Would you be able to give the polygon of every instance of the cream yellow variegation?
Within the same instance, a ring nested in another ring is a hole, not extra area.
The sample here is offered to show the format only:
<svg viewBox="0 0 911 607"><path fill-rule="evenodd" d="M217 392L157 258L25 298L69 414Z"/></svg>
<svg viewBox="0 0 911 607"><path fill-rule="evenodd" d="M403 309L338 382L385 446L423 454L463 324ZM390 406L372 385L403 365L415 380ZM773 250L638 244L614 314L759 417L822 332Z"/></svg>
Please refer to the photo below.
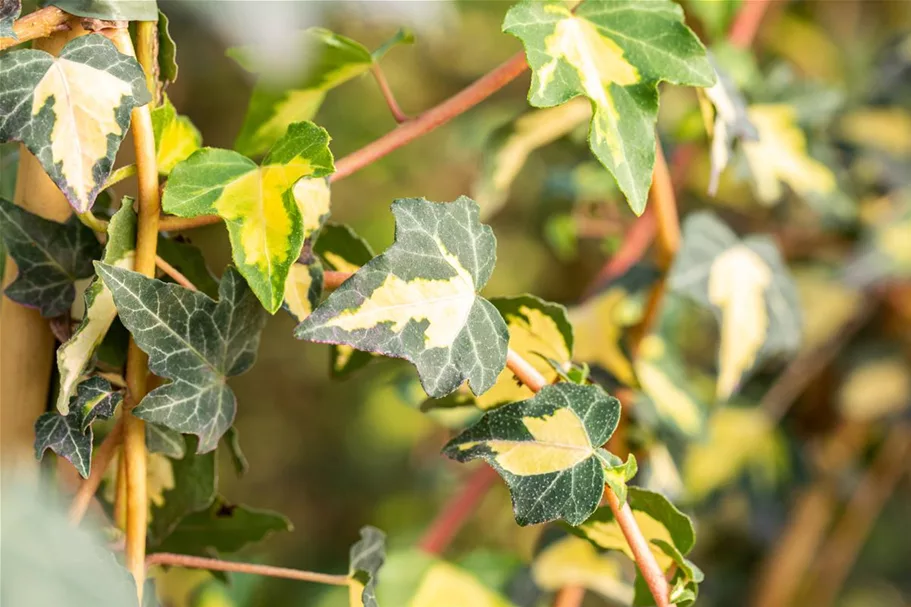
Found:
<svg viewBox="0 0 911 607"><path fill-rule="evenodd" d="M467 572L445 562L440 561L432 565L430 569L425 573L414 595L406 607L464 607L468 606L477 607L511 607L510 603L480 583L478 579Z"/></svg>

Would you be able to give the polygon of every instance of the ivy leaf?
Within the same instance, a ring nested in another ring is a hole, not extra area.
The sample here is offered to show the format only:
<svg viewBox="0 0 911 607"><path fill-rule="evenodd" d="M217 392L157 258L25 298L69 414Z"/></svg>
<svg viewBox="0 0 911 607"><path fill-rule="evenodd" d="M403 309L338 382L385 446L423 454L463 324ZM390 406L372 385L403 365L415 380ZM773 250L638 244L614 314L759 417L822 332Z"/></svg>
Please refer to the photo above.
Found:
<svg viewBox="0 0 911 607"><path fill-rule="evenodd" d="M709 213L700 213L688 216L683 227L683 243L668 276L668 288L711 308L721 321L721 341L718 358L719 370L716 397L726 401L737 389L745 374L760 361L768 357L792 353L799 347L801 331L800 306L795 285L773 241L769 237L753 236L740 240L726 225Z"/></svg>
<svg viewBox="0 0 911 607"><path fill-rule="evenodd" d="M443 454L462 462L482 458L496 469L509 486L516 520L521 525L542 523L561 518L573 525L581 524L598 506L605 486L605 453L598 448L608 440L618 424L621 404L598 387L561 383L545 387L531 399L509 404L489 412L483 418L444 447Z"/></svg>
<svg viewBox="0 0 911 607"><path fill-rule="evenodd" d="M58 348L56 356L60 383L56 407L62 415L67 415L69 401L81 376L87 371L95 352L107 333L117 314L112 295L102 280L96 277L84 293L84 315L69 340ZM104 263L132 270L136 243L136 217L132 199L125 197L120 208L111 219L108 225L106 242L102 259Z"/></svg>
<svg viewBox="0 0 911 607"><path fill-rule="evenodd" d="M158 14L157 4L155 0L131 0L127 2L120 0L51 0L42 4L56 6L66 12L77 16L112 21L156 21Z"/></svg>
<svg viewBox="0 0 911 607"><path fill-rule="evenodd" d="M634 0L616 0L609 2L584 1L572 10L564 2L526 0L508 10L502 30L518 37L523 43L533 74L528 98L531 106L552 108L582 94L592 102L593 114L590 129L589 144L594 154L614 176L634 212L640 215L644 210L655 158L655 127L658 105L657 83L662 80L682 85L711 86L714 82L713 70L697 37L684 25L682 7L669 0L655 0L645 3Z"/></svg>
<svg viewBox="0 0 911 607"><path fill-rule="evenodd" d="M203 293L214 299L218 297L219 283L207 266L205 258L200 249L181 236L174 238L165 238L159 235L157 253L167 262L173 266ZM163 277L164 282L171 281L170 277Z"/></svg>
<svg viewBox="0 0 911 607"><path fill-rule="evenodd" d="M224 442L233 465L238 476L245 474L249 468L249 464L240 444L239 432L234 425L228 430L223 438Z"/></svg>
<svg viewBox="0 0 911 607"><path fill-rule="evenodd" d="M101 256L101 246L92 231L72 216L64 225L30 213L9 201L0 198L0 230L6 249L17 264L18 276L5 290L6 296L22 305L38 309L43 317L49 318L59 316L69 310L75 298L76 292L74 284L76 280L93 276L92 261Z"/></svg>
<svg viewBox="0 0 911 607"><path fill-rule="evenodd" d="M227 378L247 371L254 361L265 316L250 290L232 267L228 269L220 282L220 298L217 303L204 294L146 277L138 273L103 264L97 264L98 272L113 294L120 318L142 350L149 354L149 368L153 374L173 381L150 392L133 410L133 414L147 421L161 424L174 430L199 436L199 450L205 452L215 449L219 439L233 422L236 409L236 397L226 383Z"/></svg>
<svg viewBox="0 0 911 607"><path fill-rule="evenodd" d="M283 305L298 323L308 317L319 303L322 292L323 272L321 264L315 260L307 264L296 263L291 266L285 286L284 301Z"/></svg>
<svg viewBox="0 0 911 607"><path fill-rule="evenodd" d="M165 211L185 218L214 213L225 219L231 240L233 256L238 268L266 309L273 313L280 307L284 297L285 283L290 267L299 256L314 214L318 217L328 212L328 182L324 178L334 170L332 155L328 147L329 137L325 130L311 123L297 123L290 126L287 132L273 147L260 166L236 152L212 148L202 148L174 168L165 189L162 204Z"/></svg>
<svg viewBox="0 0 911 607"><path fill-rule="evenodd" d="M537 586L546 591L557 592L565 586L580 586L597 593L616 604L629 604L633 597L633 589L623 581L623 573L620 564L595 548L590 542L572 535L568 535L550 543L536 555L531 567L532 578Z"/></svg>
<svg viewBox="0 0 911 607"><path fill-rule="evenodd" d="M178 432L162 425L149 422L146 422L145 426L146 444L147 448L150 453L161 453L173 459L182 459L185 455L185 441L183 436Z"/></svg>
<svg viewBox="0 0 911 607"><path fill-rule="evenodd" d="M15 21L19 16L21 12L21 0L0 0L0 38L4 37L18 39L14 31L13 26Z"/></svg>
<svg viewBox="0 0 911 607"><path fill-rule="evenodd" d="M742 148L752 176L751 183L756 196L764 203L771 204L780 200L783 195L782 183L788 185L797 195L806 200L827 200L840 195L835 175L827 166L808 155L806 136L797 123L797 111L793 106L783 104L751 105L748 110L748 118L758 131L758 141L744 141Z"/></svg>
<svg viewBox="0 0 911 607"><path fill-rule="evenodd" d="M116 153L130 124L130 109L150 102L142 70L136 60L118 52L111 41L102 35L92 34L75 38L64 46L58 58L39 50L16 50L0 57L0 80L6 84L0 100L0 141L19 140L36 156L47 173L63 192L75 210L81 213L89 210L110 173Z"/></svg>
<svg viewBox="0 0 911 607"><path fill-rule="evenodd" d="M215 500L217 481L217 464L214 452L198 453L197 440L193 437L183 437L185 441L184 458L172 460L172 466L174 483L173 488L163 493L163 504L153 506L151 512L151 522L149 528L149 542L154 547L161 545L178 525L185 516L207 509Z"/></svg>
<svg viewBox="0 0 911 607"><path fill-rule="evenodd" d="M509 330L509 347L520 355L544 376L548 383L552 383L560 376L554 366L568 367L571 362L573 343L573 330L563 306L545 301L528 294L515 297L490 299L506 322ZM511 370L504 368L499 375L493 387L476 399L477 406L486 410L505 403L531 398L535 393L525 385L520 385Z"/></svg>
<svg viewBox="0 0 911 607"><path fill-rule="evenodd" d="M495 131L486 145L479 177L473 186L473 196L481 206L483 217L489 217L502 207L507 198L512 184L532 152L568 134L591 117L591 106L583 99L577 99L557 107L530 111Z"/></svg>
<svg viewBox="0 0 911 607"><path fill-rule="evenodd" d="M351 593L356 593L360 588L361 600L364 607L378 607L376 595L377 575L385 560L385 545L386 535L380 530L371 526L361 527L360 533L361 539L351 546L349 560L349 576L358 587L352 586Z"/></svg>
<svg viewBox="0 0 911 607"><path fill-rule="evenodd" d="M320 256L323 265L334 271L355 272L376 256L369 244L348 226L329 223L321 229L318 240L313 244L313 252ZM335 378L343 377L367 365L374 357L369 353L358 350L346 345L332 345L330 357L330 371Z"/></svg>
<svg viewBox="0 0 911 607"><path fill-rule="evenodd" d="M424 390L431 396L441 397L455 390L467 378L474 394L481 394L492 386L505 364L508 334L505 324L494 306L477 294L490 277L495 261L495 238L491 229L478 221L479 206L469 198L462 197L451 203L437 203L415 198L396 200L391 207L396 219L396 240L388 250L369 262L349 279L295 329L296 338L326 343L346 344L359 349L405 359L416 365Z"/></svg>
<svg viewBox="0 0 911 607"><path fill-rule="evenodd" d="M628 490L628 503L636 521L644 536L662 571L667 571L676 564L676 559L668 554L662 543L671 546L682 555L688 554L695 542L695 533L691 520L661 494L632 486ZM616 550L622 552L633 561L634 557L610 508L605 506L597 510L587 521L575 528L570 528L571 532L590 541L597 547L603 550Z"/></svg>
<svg viewBox="0 0 911 607"><path fill-rule="evenodd" d="M35 425L35 456L40 460L44 452L49 449L70 461L83 478L87 478L90 472L93 441L92 422L96 419L110 419L122 398L120 392L114 390L109 382L96 376L80 383L70 404L70 411L66 416L54 411L41 414Z"/></svg>
<svg viewBox="0 0 911 607"><path fill-rule="evenodd" d="M154 549L158 552L171 552L202 556L210 556L214 553L231 553L239 551L250 544L260 542L273 533L278 532L291 531L293 527L288 519L282 515L271 511L251 508L244 505L235 505L227 503L222 497L217 497L208 508L189 514L182 519L164 541Z"/></svg>
<svg viewBox="0 0 911 607"><path fill-rule="evenodd" d="M155 108L151 112L157 159L158 170L161 175L167 176L177 164L185 160L202 146L202 136L187 116L178 115L168 96L164 96L162 104Z"/></svg>
<svg viewBox="0 0 911 607"><path fill-rule="evenodd" d="M160 73L159 76L161 81L165 86L177 80L179 70L176 59L177 53L177 46L175 41L171 35L169 29L169 20L166 14L159 10L158 13L158 61Z"/></svg>

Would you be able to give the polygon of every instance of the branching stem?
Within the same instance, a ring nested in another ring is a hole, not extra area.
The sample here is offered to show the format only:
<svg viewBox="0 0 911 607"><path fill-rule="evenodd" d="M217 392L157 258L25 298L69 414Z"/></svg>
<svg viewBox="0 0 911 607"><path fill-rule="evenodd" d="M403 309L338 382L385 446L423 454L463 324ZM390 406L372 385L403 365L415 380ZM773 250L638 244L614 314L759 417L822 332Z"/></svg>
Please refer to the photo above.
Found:
<svg viewBox="0 0 911 607"><path fill-rule="evenodd" d="M351 579L345 575L338 575L292 569L288 568L245 563L170 553L156 553L149 556L145 562L147 568L156 565L173 566L185 568L202 569L251 574L339 586L348 586Z"/></svg>
<svg viewBox="0 0 911 607"><path fill-rule="evenodd" d="M64 31L70 28L69 22L72 17L67 13L54 6L48 6L16 20L13 26L17 38L0 38L0 51L32 40L46 37L57 32Z"/></svg>
<svg viewBox="0 0 911 607"><path fill-rule="evenodd" d="M158 269L162 270L167 275L180 285L195 292L198 288L184 275L178 270L158 255L155 255L155 263Z"/></svg>
<svg viewBox="0 0 911 607"><path fill-rule="evenodd" d="M399 124L406 122L411 119L400 107L379 63L374 62L371 71L379 87L383 97L395 121Z"/></svg>

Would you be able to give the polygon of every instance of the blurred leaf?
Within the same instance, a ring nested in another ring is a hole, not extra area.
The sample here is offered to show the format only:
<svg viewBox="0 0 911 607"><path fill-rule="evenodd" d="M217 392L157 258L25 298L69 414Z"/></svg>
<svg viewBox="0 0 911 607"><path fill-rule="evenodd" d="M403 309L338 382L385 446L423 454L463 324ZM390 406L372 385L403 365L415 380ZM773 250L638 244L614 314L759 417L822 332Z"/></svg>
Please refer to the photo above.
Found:
<svg viewBox="0 0 911 607"><path fill-rule="evenodd" d="M232 424L236 410L236 397L226 383L227 378L247 371L254 362L266 316L240 276L230 267L223 276L220 287L220 298L217 303L204 294L149 278L131 271L97 263L99 274L111 290L121 319L141 349L150 355L149 368L152 373L172 381L149 392L132 411L140 419L164 425L179 432L199 435L199 449L204 452L215 449L219 439Z"/></svg>
<svg viewBox="0 0 911 607"><path fill-rule="evenodd" d="M383 532L373 526L365 526L360 529L361 539L351 547L349 559L349 575L352 579L352 584L349 590L352 595L360 594L360 600L364 607L379 607L376 596L379 570L383 565L386 557L385 550L386 537Z"/></svg>
<svg viewBox="0 0 911 607"><path fill-rule="evenodd" d="M644 210L655 158L654 130L658 104L657 83L662 80L684 85L710 86L715 80L701 43L683 23L683 12L679 5L669 1L604 3L584 1L572 10L563 3L526 0L511 8L504 21L503 30L522 39L533 73L528 102L534 107L549 107L558 105L582 94L592 102L593 112L589 142L595 156L613 173L635 214L641 214Z"/></svg>
<svg viewBox="0 0 911 607"><path fill-rule="evenodd" d="M241 447L239 433L235 426L231 426L226 433L223 438L236 472L239 476L245 474L249 468L249 463Z"/></svg>
<svg viewBox="0 0 911 607"><path fill-rule="evenodd" d="M92 261L101 257L101 246L92 231L72 216L64 225L33 214L4 199L0 199L0 230L7 252L16 262L18 273L16 278L4 291L5 295L17 303L38 309L43 317L50 318L60 316L69 310L76 296L75 281L93 276Z"/></svg>
<svg viewBox="0 0 911 607"><path fill-rule="evenodd" d="M163 494L163 504L154 506L151 511L151 520L149 530L149 541L152 548L161 545L176 528L185 516L207 509L216 498L217 473L215 453L211 452L201 454L197 453L197 439L188 435L185 439L185 456L179 460L172 460L174 487Z"/></svg>
<svg viewBox="0 0 911 607"><path fill-rule="evenodd" d="M171 35L169 29L169 20L166 14L159 10L158 13L158 51L159 77L164 85L177 81L179 71L177 61L177 46L175 41Z"/></svg>
<svg viewBox="0 0 911 607"><path fill-rule="evenodd" d="M531 568L532 576L537 586L547 591L556 592L566 586L579 586L600 594L608 600L620 604L629 604L633 597L632 588L624 582L620 564L597 550L590 542L575 536L566 536L548 546L536 556Z"/></svg>
<svg viewBox="0 0 911 607"><path fill-rule="evenodd" d="M570 213L549 215L544 228L545 238L558 259L562 261L570 261L578 255L578 231L575 217Z"/></svg>
<svg viewBox="0 0 911 607"><path fill-rule="evenodd" d="M156 21L158 17L157 2L153 0L131 0L127 1L119 0L45 0L41 4L55 6L65 11L76 16L112 21Z"/></svg>
<svg viewBox="0 0 911 607"><path fill-rule="evenodd" d="M722 222L708 212L689 215L683 225L683 242L668 276L668 288L711 308L720 320L721 332L718 366L717 399L724 402L737 390L746 373L766 358L794 353L800 344L799 304L795 285L773 241L769 237L753 236L741 240Z"/></svg>
<svg viewBox="0 0 911 607"><path fill-rule="evenodd" d="M108 419L113 416L116 407L122 399L122 394L112 388L109 382L97 377L92 377L79 384L70 403L70 411L66 416L54 411L42 414L35 423L35 457L40 460L44 452L48 449L70 461L83 478L87 478L90 472L93 441L92 422L96 419Z"/></svg>
<svg viewBox="0 0 911 607"><path fill-rule="evenodd" d="M95 277L85 292L83 317L69 339L57 349L56 356L60 384L55 408L63 415L68 414L68 404L79 380L89 369L93 355L107 333L117 314L111 292L100 278ZM136 216L131 198L125 197L120 208L109 221L105 246L102 261L113 266L132 269L136 238ZM85 237L94 240L94 236L85 233Z"/></svg>
<svg viewBox="0 0 911 607"><path fill-rule="evenodd" d="M696 17L703 25L705 30L713 40L721 38L728 32L730 25L740 9L742 4L742 0L688 0L685 4L686 11Z"/></svg>
<svg viewBox="0 0 911 607"><path fill-rule="evenodd" d="M21 0L3 0L0 3L0 37L12 38L17 39L13 26L15 20L18 19L21 12Z"/></svg>
<svg viewBox="0 0 911 607"><path fill-rule="evenodd" d="M232 245L232 253L239 270L268 311L274 314L283 301L286 279L291 265L297 260L305 240L322 222L329 211L329 185L324 178L334 170L332 155L328 148L329 137L325 130L311 123L294 123L275 144L260 166L236 152L211 148L200 149L175 167L168 181L162 200L163 210L183 218L215 213L225 219Z"/></svg>
<svg viewBox="0 0 911 607"><path fill-rule="evenodd" d="M837 129L841 138L850 144L882 151L898 157L911 157L911 114L906 109L898 107L870 107L856 110L842 116L839 120Z"/></svg>
<svg viewBox="0 0 911 607"><path fill-rule="evenodd" d="M415 35L409 28L400 28L394 35L387 40L371 53L372 60L377 63L384 57L387 52L396 46L403 44L412 45L415 41Z"/></svg>
<svg viewBox="0 0 911 607"><path fill-rule="evenodd" d="M441 397L455 390L467 378L473 393L481 394L491 387L505 364L508 334L505 324L496 309L476 293L487 283L495 262L495 239L491 229L478 221L479 206L468 198L462 197L452 203L436 203L417 198L395 200L391 209L396 218L396 241L387 251L373 259L348 280L295 329L297 339L348 345L363 350L406 359L416 365L424 389L430 396Z"/></svg>
<svg viewBox="0 0 911 607"><path fill-rule="evenodd" d="M119 53L112 42L102 35L90 34L68 41L57 57L41 50L15 50L0 56L0 70L7 85L3 101L4 120L0 123L0 141L22 141L35 156L78 213L88 211L109 175L119 146L129 126L129 111L150 101L142 70L136 60ZM82 0L59 1L63 10L84 13L76 4L83 5ZM149 1L153 11L156 3Z"/></svg>
<svg viewBox="0 0 911 607"><path fill-rule="evenodd" d="M157 157L157 163L159 174L167 177L177 164L185 160L202 146L202 136L187 116L178 115L169 98L164 96L162 104L151 110L152 123Z"/></svg>
<svg viewBox="0 0 911 607"><path fill-rule="evenodd" d="M185 443L184 438L180 433L165 426L146 421L145 428L146 442L147 450L151 453L161 453L173 459L182 459L185 455Z"/></svg>
<svg viewBox="0 0 911 607"><path fill-rule="evenodd" d="M688 448L683 466L683 474L688 496L693 500L700 501L715 490L730 483L746 470L754 471L768 480L773 480L782 462L785 447L763 409L755 407L737 407L727 406L714 411L708 421L708 434L704 441L692 443Z"/></svg>
<svg viewBox="0 0 911 607"><path fill-rule="evenodd" d="M837 399L839 412L847 419L859 422L870 422L895 415L911 405L911 371L905 358L899 353L889 355L877 356L859 362L846 373L839 390Z"/></svg>
<svg viewBox="0 0 911 607"><path fill-rule="evenodd" d="M818 268L794 268L793 273L801 305L802 333L801 352L809 352L819 347L834 336L837 331L857 313L862 302L862 293L857 289L852 288L841 281L837 275L833 275ZM825 308L825 314L814 313Z"/></svg>
<svg viewBox="0 0 911 607"><path fill-rule="evenodd" d="M472 188L473 196L482 208L482 219L493 215L505 204L512 184L532 152L564 136L591 117L591 104L580 98L556 107L529 111L495 131L490 137L486 145L479 175Z"/></svg>
<svg viewBox="0 0 911 607"><path fill-rule="evenodd" d="M867 287L884 280L906 278L911 276L911 220L911 190L903 190L890 197L888 210L872 222L866 231L857 255L848 265L846 274L849 282L858 287Z"/></svg>
<svg viewBox="0 0 911 607"><path fill-rule="evenodd" d="M619 421L621 404L598 387L561 383L545 387L530 399L510 404L490 411L478 422L447 444L442 452L450 458L465 462L480 458L488 462L503 478L510 489L516 520L521 526L546 522L560 518L574 525L580 524L597 508L603 493L605 481L604 467L613 464L599 447L609 439Z"/></svg>

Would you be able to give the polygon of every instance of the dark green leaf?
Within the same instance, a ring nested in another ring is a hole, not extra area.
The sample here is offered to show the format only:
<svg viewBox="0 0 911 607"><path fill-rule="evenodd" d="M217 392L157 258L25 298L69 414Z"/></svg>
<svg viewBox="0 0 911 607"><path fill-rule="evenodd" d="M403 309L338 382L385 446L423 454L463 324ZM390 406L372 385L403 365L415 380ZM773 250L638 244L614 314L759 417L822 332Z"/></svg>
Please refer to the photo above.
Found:
<svg viewBox="0 0 911 607"><path fill-rule="evenodd" d="M266 316L252 292L233 268L227 270L220 284L220 299L217 303L204 294L146 277L137 273L103 264L97 264L99 274L112 291L120 318L133 336L138 346L150 355L149 366L152 373L174 381L149 392L132 412L140 418L167 426L182 433L191 433L200 437L199 449L204 452L215 449L219 439L232 424L236 409L236 397L226 383L227 378L247 371L253 364Z"/></svg>
<svg viewBox="0 0 911 607"><path fill-rule="evenodd" d="M0 37L17 38L13 29L14 23L21 13L21 0L0 0Z"/></svg>
<svg viewBox="0 0 911 607"><path fill-rule="evenodd" d="M188 435L185 439L185 455L181 460L172 460L174 483L174 487L163 494L164 505L152 507L149 531L150 544L155 547L161 544L187 515L204 510L212 504L216 497L217 475L216 454L212 452L201 454L197 452L197 439Z"/></svg>
<svg viewBox="0 0 911 607"><path fill-rule="evenodd" d="M166 85L177 80L179 71L177 61L177 46L169 31L169 20L166 14L159 10L158 13L158 37L159 41L158 52L158 59L160 74L160 80Z"/></svg>
<svg viewBox="0 0 911 607"><path fill-rule="evenodd" d="M219 283L208 267L201 250L190 242L180 236L173 238L166 238L159 235L157 252L163 259L174 267L202 292L214 299L218 296ZM162 279L169 283L171 279L166 277Z"/></svg>
<svg viewBox="0 0 911 607"><path fill-rule="evenodd" d="M75 298L75 281L93 276L92 260L101 257L101 246L91 229L83 225L74 217L64 224L57 223L29 213L11 202L0 198L0 232L9 255L16 261L18 272L16 280L6 288L5 295L20 304L39 309L43 317L55 317L68 312Z"/></svg>
<svg viewBox="0 0 911 607"><path fill-rule="evenodd" d="M239 476L246 473L249 467L248 461L240 446L239 432L233 425L226 433L223 438L236 472Z"/></svg>
<svg viewBox="0 0 911 607"><path fill-rule="evenodd" d="M364 607L379 607L376 597L377 575L385 560L385 545L386 535L380 530L371 526L365 526L360 529L361 539L351 547L349 561L349 576L358 582L363 588L361 596Z"/></svg>
<svg viewBox="0 0 911 607"><path fill-rule="evenodd" d="M182 459L185 455L185 443L184 438L180 433L165 426L146 421L145 427L146 433L146 443L148 451L152 453L161 453L173 459Z"/></svg>

